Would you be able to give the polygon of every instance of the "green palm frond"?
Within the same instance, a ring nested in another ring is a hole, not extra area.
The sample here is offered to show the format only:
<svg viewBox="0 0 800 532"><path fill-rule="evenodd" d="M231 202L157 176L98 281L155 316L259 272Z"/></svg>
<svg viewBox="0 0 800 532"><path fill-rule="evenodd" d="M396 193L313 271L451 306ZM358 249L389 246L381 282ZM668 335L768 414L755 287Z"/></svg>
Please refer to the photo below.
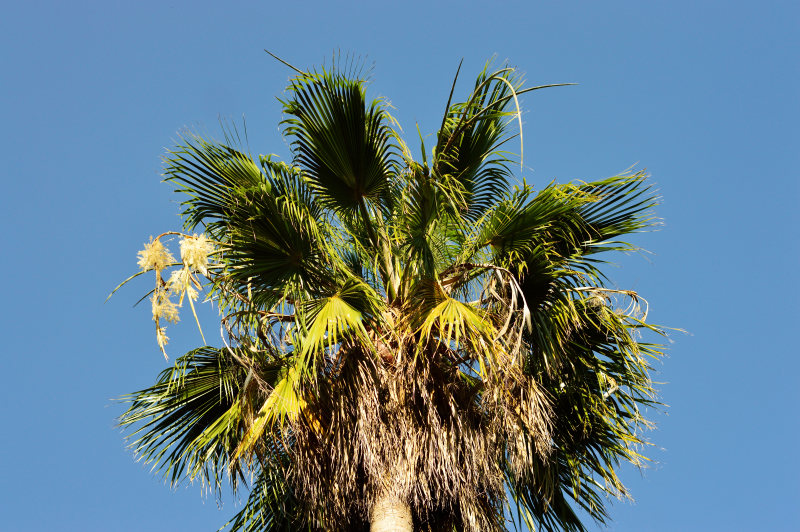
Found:
<svg viewBox="0 0 800 532"><path fill-rule="evenodd" d="M619 497L628 495L616 473L619 463L627 462L642 466L645 459L640 453L646 441L642 439L642 431L650 426L639 410L647 406L658 406L648 373L651 368L649 360L655 360L664 347L639 341L635 337L641 328L649 328L639 318L616 312L607 306L607 299L594 296L575 302L576 313L583 318L580 328L574 330L560 355L558 366L543 367L545 358L532 352L528 360L529 370L540 376L541 382L553 399L553 457L538 466L534 474L539 480L534 484L528 479L512 479L511 485L545 530L586 530L577 517L573 505L579 507L602 524L608 518L604 502L607 496ZM539 345L534 339L531 346Z"/></svg>
<svg viewBox="0 0 800 532"><path fill-rule="evenodd" d="M453 227L453 218L448 213L458 209L448 204L448 195L433 177L427 174L427 170L415 163L411 168L410 176L402 196L402 208L395 221L395 229L405 266L411 275L403 275L408 279L418 278L433 279L443 269L450 264L450 250L448 246Z"/></svg>
<svg viewBox="0 0 800 532"><path fill-rule="evenodd" d="M323 215L322 209L297 169L264 156L258 161L231 146L209 142L195 136L167 156L167 179L181 184L180 190L189 196L184 214L187 227L191 229L202 223L207 232L222 245L228 259L225 279L234 290L255 293L255 303L267 309L282 299L318 289L327 277L331 268L329 259L336 257L325 245L326 239L319 222Z"/></svg>
<svg viewBox="0 0 800 532"><path fill-rule="evenodd" d="M309 301L303 304L304 326L301 340L303 348L302 352L304 356L321 351L326 348L331 349L347 338L356 338L363 342L369 342L365 325L370 315L375 316L376 312L374 304L380 301L366 283L351 279L343 284L334 294L323 298Z"/></svg>
<svg viewBox="0 0 800 532"><path fill-rule="evenodd" d="M266 184L260 168L250 156L227 144L210 142L194 134L183 139L184 143L168 153L165 162L165 173L167 181L173 181L179 185L179 191L186 193L190 197L182 203L187 207L183 213L185 228L192 230L202 223L215 239L222 234L226 218L236 201L235 192L261 188Z"/></svg>
<svg viewBox="0 0 800 532"><path fill-rule="evenodd" d="M474 220L493 204L494 198L506 191L511 174L508 167L509 159L499 148L513 136L509 130L509 123L518 113L507 110L516 92L521 89L521 82L513 76L511 69L503 69L490 73L488 63L475 81L475 88L467 101L448 105L442 126L437 136L437 144L434 150L433 171L439 175L452 177L463 189L464 199L462 207L467 218Z"/></svg>
<svg viewBox="0 0 800 532"><path fill-rule="evenodd" d="M231 479L240 480L242 471L240 467L229 459L239 440L242 403L241 385L245 378L245 372L222 350L203 346L177 359L174 367L162 372L155 385L122 398L131 405L120 419L121 426L133 429L131 447L139 458L153 465L155 470L161 472L175 485L185 479L192 480L199 479L219 490L223 475L229 468L235 473Z"/></svg>
<svg viewBox="0 0 800 532"><path fill-rule="evenodd" d="M279 376L272 386L261 406L255 416L250 422L233 453L233 461L242 456L252 456L253 452L259 447L266 432L273 429L280 431L282 427L286 426L288 421L295 422L299 419L307 405L301 390L302 375L297 366L297 359L293 357L294 364L282 366L278 374Z"/></svg>
<svg viewBox="0 0 800 532"><path fill-rule="evenodd" d="M225 244L226 260L225 282L231 283L233 289L241 293L247 293L248 288L253 295L255 304L268 308L279 300L286 298L294 299L323 290L328 278L335 267L333 263L337 255L326 245L323 230L318 220L313 217L313 211L293 200L292 196L279 196L263 190L242 191L238 196L237 204L228 217L227 238Z"/></svg>
<svg viewBox="0 0 800 532"><path fill-rule="evenodd" d="M395 171L396 148L393 143L394 133L391 128L391 118L386 111L386 103L381 100L367 102L363 80L349 78L335 70L301 75L293 79L289 88L290 96L284 103L284 111L289 117L284 122L286 135L291 138L297 164L302 167L305 176L320 198L329 208L346 216L363 215L363 207L367 202L385 208L391 197L390 187Z"/></svg>
<svg viewBox="0 0 800 532"><path fill-rule="evenodd" d="M249 496L244 506L220 531L228 529L232 532L290 532L313 531L314 529L305 523L298 502L293 495L288 480L283 473L283 468L279 467L262 467L250 490Z"/></svg>
<svg viewBox="0 0 800 532"><path fill-rule="evenodd" d="M643 170L632 174L625 174L599 181L583 184L581 189L599 200L585 206L581 213L588 226L592 239L587 244L583 254L611 251L634 251L636 247L622 242L614 242L612 239L653 227L659 223L652 213L652 208L658 204L658 198L654 193L651 185L646 181L647 175Z"/></svg>
<svg viewBox="0 0 800 532"><path fill-rule="evenodd" d="M509 166L512 162L509 153L501 151L501 146L518 135L522 144L522 122L518 96L524 93L544 88L564 85L552 85L524 88L522 79L513 68L507 67L490 72L491 64L490 60L476 79L474 90L466 101L451 104L452 92L434 150L433 173L442 178L452 178L458 185L463 201L461 206L464 217L473 222L495 203L496 198L505 194L512 176ZM516 133L512 133L511 125L519 126Z"/></svg>
<svg viewBox="0 0 800 532"><path fill-rule="evenodd" d="M444 293L438 285L434 285L431 290L426 290L427 294L421 298L412 298L412 302L424 311L420 318L424 318L418 329L420 336L420 346L430 341L434 340L449 348L457 350L468 350L476 354L483 361L486 354L491 352L493 340L492 336L496 329L480 310L451 297ZM408 312L413 316L417 313Z"/></svg>

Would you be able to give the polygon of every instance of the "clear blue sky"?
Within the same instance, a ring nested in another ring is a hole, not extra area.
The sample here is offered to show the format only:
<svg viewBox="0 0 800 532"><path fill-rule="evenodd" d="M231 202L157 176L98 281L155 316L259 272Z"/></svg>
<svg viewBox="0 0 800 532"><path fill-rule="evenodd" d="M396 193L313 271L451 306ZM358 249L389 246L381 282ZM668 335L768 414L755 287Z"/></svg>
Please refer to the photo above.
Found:
<svg viewBox="0 0 800 532"><path fill-rule="evenodd" d="M114 422L123 409L111 399L150 384L165 364L154 343L148 307L130 308L147 287L137 284L102 304L110 289L136 269L136 253L148 236L179 227L177 198L160 179L160 156L185 125L218 134L217 118L247 119L251 150L287 156L288 149L278 134L279 97L291 72L261 51L266 47L302 68L318 64L335 50L366 56L374 65L372 92L389 97L409 138L436 130L458 61L468 80L492 54L521 68L531 83L580 82L580 86L540 91L524 98L526 178L531 184L607 177L636 164L648 168L661 189L663 230L638 238L654 255L631 257L610 274L621 288L634 288L650 301L653 321L691 332L675 335L670 355L656 377L668 409L651 435L656 464L642 475L632 470L625 473L637 503L618 502L612 508L613 531L800 530L800 469L798 465L798 251L800 43L800 7L792 1L527 2L355 2L336 7L337 2L10 2L0 18L2 209L3 363L0 495L3 530L161 531L214 530L235 512L229 497L221 510L194 485L172 492L132 459ZM189 320L170 329L173 350L198 342Z"/></svg>

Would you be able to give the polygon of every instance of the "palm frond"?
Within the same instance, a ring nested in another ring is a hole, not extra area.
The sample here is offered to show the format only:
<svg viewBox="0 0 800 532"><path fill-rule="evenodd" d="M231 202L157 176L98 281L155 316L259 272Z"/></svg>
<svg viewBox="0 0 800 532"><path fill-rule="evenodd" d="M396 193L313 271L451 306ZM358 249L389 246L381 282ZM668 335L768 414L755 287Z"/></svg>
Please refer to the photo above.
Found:
<svg viewBox="0 0 800 532"><path fill-rule="evenodd" d="M460 195L463 195L461 207L463 216L470 221L474 221L493 205L497 197L506 193L512 176L509 166L512 162L511 154L500 150L505 143L516 136L522 136L522 121L518 98L520 94L545 87L523 88L523 81L513 68L507 67L491 71L491 60L478 75L473 90L466 101L452 104L452 89L442 124L437 136L437 144L434 150L433 174L440 179L453 179L460 187ZM509 128L516 121L519 126L515 135Z"/></svg>
<svg viewBox="0 0 800 532"><path fill-rule="evenodd" d="M260 470L256 480L250 488L249 496L244 506L219 532L228 528L232 532L279 532L310 531L315 530L304 522L299 505L292 493L289 481L283 472L283 467L270 467L272 464L265 464Z"/></svg>
<svg viewBox="0 0 800 532"><path fill-rule="evenodd" d="M453 234L454 218L448 214L457 211L457 206L449 202L449 195L434 178L427 174L428 170L417 164L412 162L407 183L402 196L402 210L397 214L394 230L398 240L403 266L408 272L403 276L407 279L419 278L426 279L435 279L438 273L451 264L450 238Z"/></svg>
<svg viewBox="0 0 800 532"><path fill-rule="evenodd" d="M298 340L301 346L302 372L315 372L318 368L318 358L326 349L330 351L343 342L349 340L356 340L366 349L373 347L365 326L380 322L384 302L367 284L351 277L337 287L334 293L321 298L307 301L302 306L302 318L299 323Z"/></svg>
<svg viewBox="0 0 800 532"><path fill-rule="evenodd" d="M254 418L249 423L236 448L233 453L233 461L242 456L251 457L256 448L262 443L262 439L267 431L276 428L278 432L290 422L296 422L303 413L307 403L303 397L301 389L301 374L297 366L297 359L294 357L294 365L289 360L287 365L281 367L277 381L271 387L266 398Z"/></svg>
<svg viewBox="0 0 800 532"><path fill-rule="evenodd" d="M182 139L184 143L169 151L165 159L165 169L166 181L178 183L179 190L190 197L182 203L187 207L183 213L185 228L192 230L203 223L216 240L223 228L224 222L236 199L234 194L238 191L248 190L267 186L260 168L250 156L229 145L206 140L196 135L190 135Z"/></svg>
<svg viewBox="0 0 800 532"><path fill-rule="evenodd" d="M290 97L284 103L284 111L289 117L284 122L286 135L291 138L297 164L303 168L304 176L327 207L346 216L358 215L366 202L385 207L390 197L390 181L395 173L395 162L396 149L393 143L394 134L390 125L392 120L385 109L386 103L379 99L368 103L363 80L349 78L335 70L304 74L293 79L289 87Z"/></svg>
<svg viewBox="0 0 800 532"><path fill-rule="evenodd" d="M241 385L245 378L244 370L230 359L223 350L203 346L177 359L173 368L163 371L154 386L122 397L130 406L120 419L121 426L134 430L130 435L131 447L139 458L167 477L172 485L188 480L199 479L219 491L223 474L231 469L234 482L241 479L242 471L238 464L229 459L238 442L242 426L240 413L242 406Z"/></svg>

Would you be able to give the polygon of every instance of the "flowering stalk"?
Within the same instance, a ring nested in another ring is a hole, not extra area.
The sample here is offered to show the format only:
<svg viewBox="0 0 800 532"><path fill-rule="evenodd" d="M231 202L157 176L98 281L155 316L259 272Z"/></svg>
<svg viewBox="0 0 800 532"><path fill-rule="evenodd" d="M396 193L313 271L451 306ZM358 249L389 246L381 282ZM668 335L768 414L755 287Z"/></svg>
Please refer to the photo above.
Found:
<svg viewBox="0 0 800 532"><path fill-rule="evenodd" d="M162 320L174 323L179 322L179 311L185 296L188 300L202 339L206 343L193 301L198 299L202 284L196 276L200 273L208 279L209 257L217 252L215 244L203 234L188 235L177 232L165 232L155 238L151 237L142 250L137 253L137 263L141 271L122 282L109 296L133 278L154 269L156 276L156 285L150 297L153 317L156 327L156 342L167 360L168 358L165 349L169 339L166 333L166 328L160 324ZM166 246L161 242L161 238L168 235L181 235L180 248L181 263L177 262ZM172 271L166 281L162 275L164 269L181 264L181 268ZM177 305L171 298L174 294L178 297Z"/></svg>

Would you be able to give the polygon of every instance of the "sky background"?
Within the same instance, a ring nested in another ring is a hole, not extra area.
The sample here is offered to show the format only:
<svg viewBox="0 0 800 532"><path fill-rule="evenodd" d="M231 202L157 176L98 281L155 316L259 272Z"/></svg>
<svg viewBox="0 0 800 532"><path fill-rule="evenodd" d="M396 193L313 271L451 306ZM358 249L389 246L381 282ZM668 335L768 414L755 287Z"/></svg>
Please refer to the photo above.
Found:
<svg viewBox="0 0 800 532"><path fill-rule="evenodd" d="M654 463L645 473L626 468L624 476L637 502L615 502L609 531L800 530L800 468L798 462L798 251L800 43L800 4L788 1L430 2L104 2L10 2L0 18L0 169L1 274L4 285L0 450L0 528L7 530L158 531L217 530L236 510L229 496L220 511L212 496L203 498L197 485L171 490L131 456L114 421L124 408L113 399L151 384L166 365L155 344L149 306L131 307L152 282L133 283L103 304L111 288L136 270L136 253L149 236L180 228L178 198L161 179L161 157L184 127L219 136L218 118L246 121L251 152L289 155L278 129L281 95L291 71L262 52L265 47L303 69L329 62L334 50L359 55L373 65L371 94L388 97L409 141L438 127L457 65L463 57L461 96L485 61L493 56L522 70L530 84L576 82L578 86L538 91L524 97L525 179L540 188L551 181L604 178L632 167L647 168L662 194L662 230L636 237L652 254L624 258L609 274L619 288L635 289L650 302L652 322L689 331L673 334L670 354L655 374L667 412L652 414L659 427L650 433ZM200 343L190 318L169 330L172 355Z"/></svg>

